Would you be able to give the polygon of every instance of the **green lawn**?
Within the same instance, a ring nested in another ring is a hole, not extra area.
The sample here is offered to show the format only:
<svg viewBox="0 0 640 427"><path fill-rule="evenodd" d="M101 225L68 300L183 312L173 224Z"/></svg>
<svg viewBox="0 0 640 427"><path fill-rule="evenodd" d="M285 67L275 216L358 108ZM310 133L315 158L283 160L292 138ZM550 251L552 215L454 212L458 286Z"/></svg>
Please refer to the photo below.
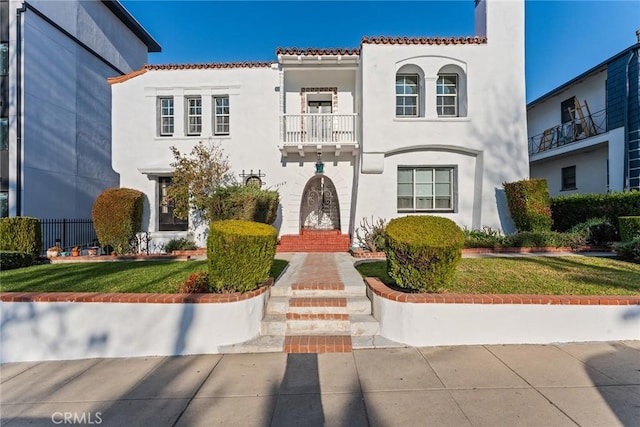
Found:
<svg viewBox="0 0 640 427"><path fill-rule="evenodd" d="M145 261L143 262L122 262L47 264L0 272L0 291L9 292L114 292L137 293L176 293L177 287L185 281L191 273L195 273L207 270L206 261ZM287 265L287 261L275 259L270 272L271 277L278 277Z"/></svg>
<svg viewBox="0 0 640 427"><path fill-rule="evenodd" d="M564 257L476 258L466 258L461 260L452 283L444 292L479 294L536 294L559 295L640 295L640 265L607 258L568 256ZM393 280L386 273L386 261L359 264L357 268L364 277L377 277L387 285L394 286Z"/></svg>

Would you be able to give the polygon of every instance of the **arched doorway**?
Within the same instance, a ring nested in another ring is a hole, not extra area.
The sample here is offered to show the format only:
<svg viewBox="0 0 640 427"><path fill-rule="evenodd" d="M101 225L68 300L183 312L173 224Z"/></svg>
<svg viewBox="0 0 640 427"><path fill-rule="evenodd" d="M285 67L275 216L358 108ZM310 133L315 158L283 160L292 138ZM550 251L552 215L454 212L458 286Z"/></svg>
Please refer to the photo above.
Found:
<svg viewBox="0 0 640 427"><path fill-rule="evenodd" d="M303 192L300 213L300 223L302 229L329 230L340 229L340 225L339 202L335 186L329 178L323 175L316 175L308 181Z"/></svg>

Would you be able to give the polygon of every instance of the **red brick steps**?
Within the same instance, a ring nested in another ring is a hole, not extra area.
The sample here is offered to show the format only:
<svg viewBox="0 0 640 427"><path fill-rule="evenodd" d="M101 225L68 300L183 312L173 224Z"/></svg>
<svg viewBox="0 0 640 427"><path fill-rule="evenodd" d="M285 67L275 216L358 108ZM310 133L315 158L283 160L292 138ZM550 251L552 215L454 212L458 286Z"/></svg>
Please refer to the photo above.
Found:
<svg viewBox="0 0 640 427"><path fill-rule="evenodd" d="M283 350L287 353L314 353L337 352L352 352L352 345L351 336L347 335L290 335L285 337L284 346Z"/></svg>
<svg viewBox="0 0 640 427"><path fill-rule="evenodd" d="M351 239L349 235L341 234L339 230L301 230L300 235L285 235L281 236L277 248L277 252L348 252L351 244Z"/></svg>

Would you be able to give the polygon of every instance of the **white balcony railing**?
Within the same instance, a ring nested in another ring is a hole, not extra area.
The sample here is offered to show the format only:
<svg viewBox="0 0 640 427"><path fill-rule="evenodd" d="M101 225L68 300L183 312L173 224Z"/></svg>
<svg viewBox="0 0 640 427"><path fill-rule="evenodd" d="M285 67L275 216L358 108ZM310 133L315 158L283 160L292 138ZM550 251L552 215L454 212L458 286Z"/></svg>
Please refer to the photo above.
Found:
<svg viewBox="0 0 640 427"><path fill-rule="evenodd" d="M314 143L356 143L356 124L357 114L300 114L296 115L286 114L283 117L283 132L282 139L285 144Z"/></svg>

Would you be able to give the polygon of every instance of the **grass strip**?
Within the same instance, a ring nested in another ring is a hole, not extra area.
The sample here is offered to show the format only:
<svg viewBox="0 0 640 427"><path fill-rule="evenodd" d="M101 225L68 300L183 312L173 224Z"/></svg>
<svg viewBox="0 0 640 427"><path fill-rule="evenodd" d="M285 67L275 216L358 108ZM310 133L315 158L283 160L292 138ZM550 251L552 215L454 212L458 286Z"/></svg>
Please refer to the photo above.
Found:
<svg viewBox="0 0 640 427"><path fill-rule="evenodd" d="M133 261L129 262L121 262L46 264L0 272L0 291L7 292L95 292L106 293L111 292L134 293L177 293L177 287L185 281L191 274L207 270L206 261ZM287 261L275 259L271 267L270 276L277 278L287 265Z"/></svg>
<svg viewBox="0 0 640 427"><path fill-rule="evenodd" d="M466 258L461 260L453 280L445 292L472 294L526 294L559 295L640 295L640 265L614 259L583 256L565 256L560 257L476 258ZM387 285L394 287L395 283L388 275L386 269L386 260L359 264L356 268L365 277L377 277Z"/></svg>

